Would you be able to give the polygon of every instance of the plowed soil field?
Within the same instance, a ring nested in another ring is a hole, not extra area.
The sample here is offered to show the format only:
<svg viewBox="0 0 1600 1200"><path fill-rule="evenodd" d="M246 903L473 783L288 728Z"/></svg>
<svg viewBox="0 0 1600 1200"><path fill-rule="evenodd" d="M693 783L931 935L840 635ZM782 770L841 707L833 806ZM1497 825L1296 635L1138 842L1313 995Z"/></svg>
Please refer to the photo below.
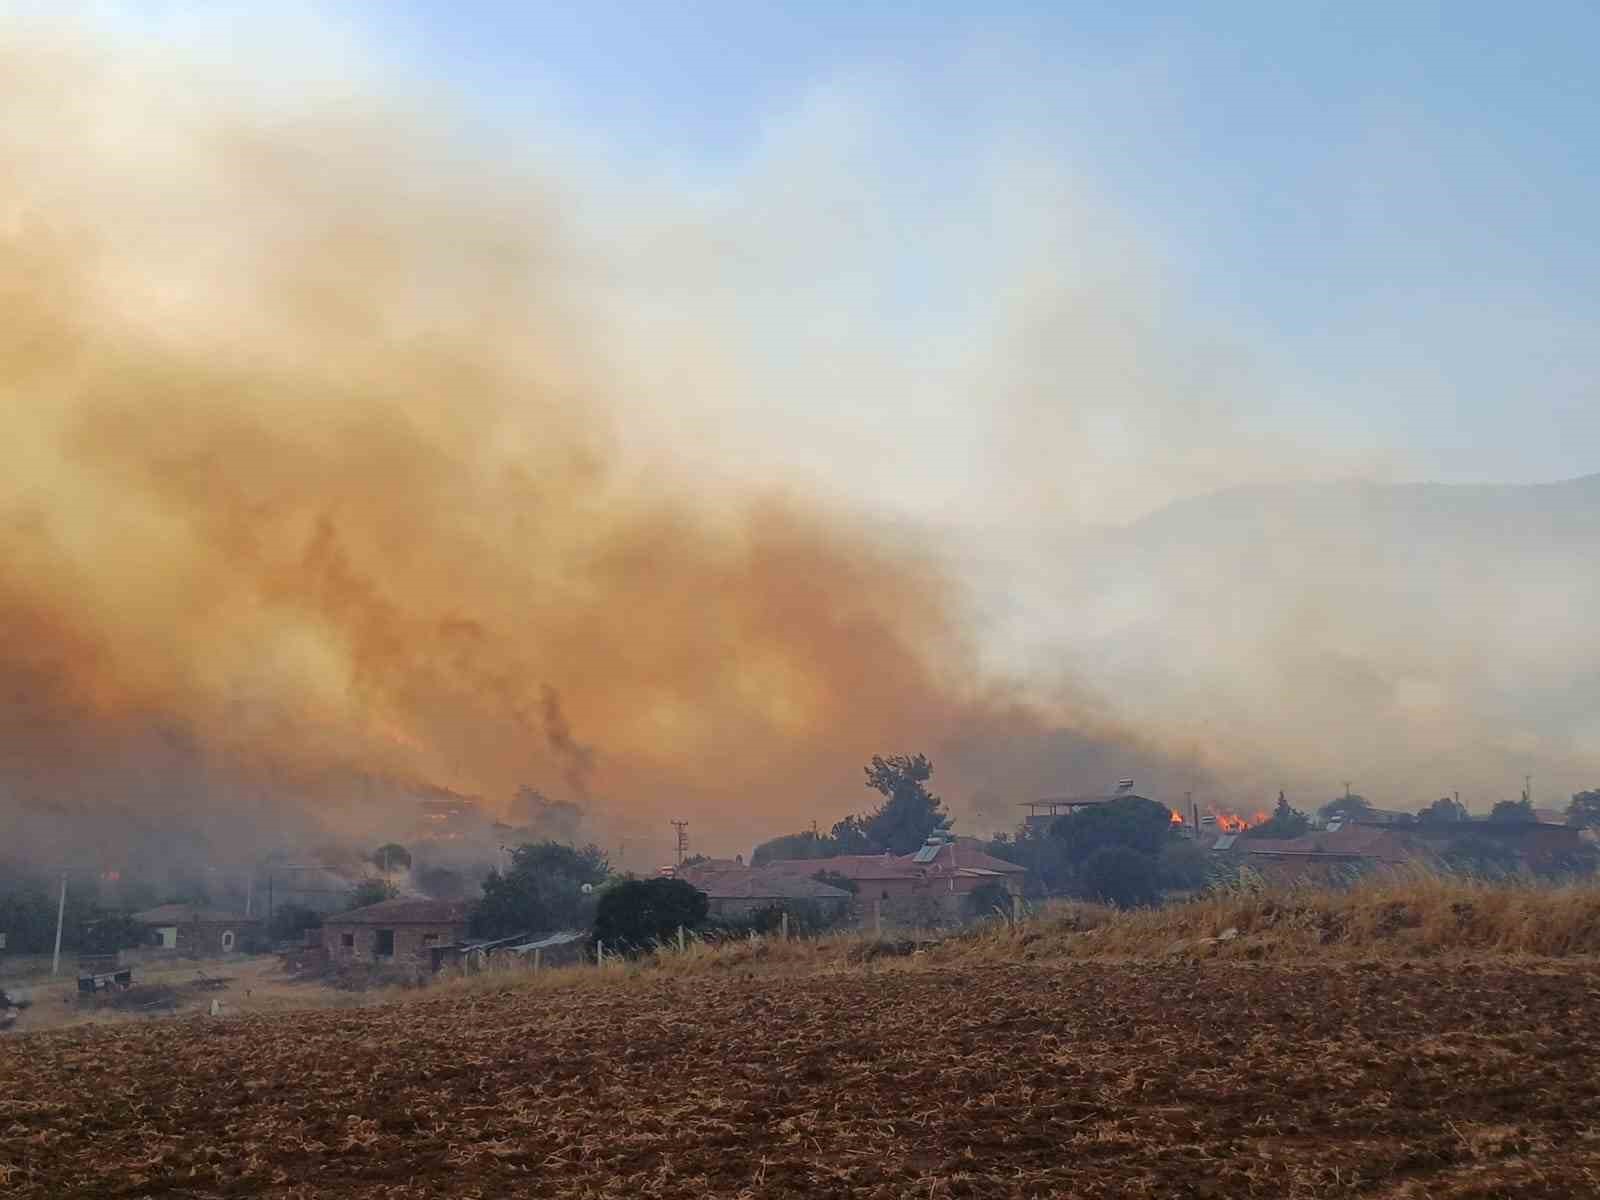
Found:
<svg viewBox="0 0 1600 1200"><path fill-rule="evenodd" d="M366 1010L84 1028L0 1040L0 1194L9 1197L433 1196L1202 1197L1600 1197L1600 976L1592 964L1541 966L1157 964L891 969L789 978L731 973L685 978L645 975L627 984L568 991L464 992Z"/></svg>

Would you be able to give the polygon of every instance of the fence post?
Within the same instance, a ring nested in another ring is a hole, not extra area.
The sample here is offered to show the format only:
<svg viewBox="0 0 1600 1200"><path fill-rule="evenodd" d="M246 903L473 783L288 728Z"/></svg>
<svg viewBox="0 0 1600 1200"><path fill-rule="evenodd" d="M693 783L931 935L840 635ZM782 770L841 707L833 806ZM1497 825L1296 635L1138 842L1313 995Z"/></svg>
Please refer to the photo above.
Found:
<svg viewBox="0 0 1600 1200"><path fill-rule="evenodd" d="M603 941L597 939L596 948L596 962L597 968L603 966L604 960L604 950Z"/></svg>
<svg viewBox="0 0 1600 1200"><path fill-rule="evenodd" d="M1012 897L1012 921L1014 926L1019 926L1022 918L1022 896L1014 894Z"/></svg>
<svg viewBox="0 0 1600 1200"><path fill-rule="evenodd" d="M538 972L541 968L542 948L535 947L533 954L533 971Z"/></svg>
<svg viewBox="0 0 1600 1200"><path fill-rule="evenodd" d="M685 927L680 924L677 929L677 947L680 954L685 953L686 944Z"/></svg>
<svg viewBox="0 0 1600 1200"><path fill-rule="evenodd" d="M881 936L882 930L882 900L879 898L874 900L874 929L875 935Z"/></svg>
<svg viewBox="0 0 1600 1200"><path fill-rule="evenodd" d="M783 942L789 940L789 915L786 909L781 913L781 935Z"/></svg>

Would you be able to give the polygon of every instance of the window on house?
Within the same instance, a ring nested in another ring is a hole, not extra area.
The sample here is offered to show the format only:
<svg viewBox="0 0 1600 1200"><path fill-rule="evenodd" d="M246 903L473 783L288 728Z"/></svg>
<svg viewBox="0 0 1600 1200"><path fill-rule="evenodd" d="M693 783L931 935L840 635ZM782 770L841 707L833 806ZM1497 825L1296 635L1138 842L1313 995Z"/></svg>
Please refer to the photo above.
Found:
<svg viewBox="0 0 1600 1200"><path fill-rule="evenodd" d="M231 931L224 931L221 936L221 947L224 952L233 951L235 944L235 934Z"/></svg>
<svg viewBox="0 0 1600 1200"><path fill-rule="evenodd" d="M341 936L341 945L346 948L353 948L354 944L354 937L353 933L343 933Z"/></svg>
<svg viewBox="0 0 1600 1200"><path fill-rule="evenodd" d="M434 945L439 942L440 936L436 933L422 935L422 945Z"/></svg>
<svg viewBox="0 0 1600 1200"><path fill-rule="evenodd" d="M377 931L375 953L379 957L390 957L394 956L395 936L395 931L391 929L381 929Z"/></svg>

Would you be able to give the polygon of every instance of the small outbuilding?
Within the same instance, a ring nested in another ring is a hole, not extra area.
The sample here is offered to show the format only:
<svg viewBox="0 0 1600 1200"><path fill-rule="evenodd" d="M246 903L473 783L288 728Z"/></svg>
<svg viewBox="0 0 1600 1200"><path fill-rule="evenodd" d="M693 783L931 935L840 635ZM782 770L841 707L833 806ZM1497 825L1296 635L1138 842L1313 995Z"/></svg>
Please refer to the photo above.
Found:
<svg viewBox="0 0 1600 1200"><path fill-rule="evenodd" d="M260 940L263 924L260 918L185 904L168 904L133 914L133 919L147 929L150 945L202 957L220 956L253 947Z"/></svg>
<svg viewBox="0 0 1600 1200"><path fill-rule="evenodd" d="M432 950L462 942L467 932L470 902L426 899L394 899L324 918L322 932L324 952L329 965L357 963L429 963Z"/></svg>

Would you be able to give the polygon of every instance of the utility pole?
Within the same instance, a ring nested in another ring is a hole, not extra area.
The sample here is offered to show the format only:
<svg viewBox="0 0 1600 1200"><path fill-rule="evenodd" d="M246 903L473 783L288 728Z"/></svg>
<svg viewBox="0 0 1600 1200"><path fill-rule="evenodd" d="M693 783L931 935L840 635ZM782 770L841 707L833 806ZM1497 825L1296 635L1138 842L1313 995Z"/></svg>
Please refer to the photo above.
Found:
<svg viewBox="0 0 1600 1200"><path fill-rule="evenodd" d="M1343 784L1345 790L1344 795L1344 800L1349 800L1351 797L1351 781L1345 780Z"/></svg>
<svg viewBox="0 0 1600 1200"><path fill-rule="evenodd" d="M687 829L688 821L675 819L668 822L676 829L675 860L675 865L681 868L687 855L688 845Z"/></svg>
<svg viewBox="0 0 1600 1200"><path fill-rule="evenodd" d="M64 869L61 873L60 888L60 896L58 904L58 917L55 935L51 977L58 975L63 930L67 880L67 874Z"/></svg>
<svg viewBox="0 0 1600 1200"><path fill-rule="evenodd" d="M1531 774L1525 774L1524 778L1525 784L1523 792L1523 800L1531 806Z"/></svg>

